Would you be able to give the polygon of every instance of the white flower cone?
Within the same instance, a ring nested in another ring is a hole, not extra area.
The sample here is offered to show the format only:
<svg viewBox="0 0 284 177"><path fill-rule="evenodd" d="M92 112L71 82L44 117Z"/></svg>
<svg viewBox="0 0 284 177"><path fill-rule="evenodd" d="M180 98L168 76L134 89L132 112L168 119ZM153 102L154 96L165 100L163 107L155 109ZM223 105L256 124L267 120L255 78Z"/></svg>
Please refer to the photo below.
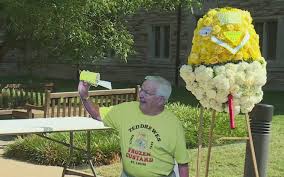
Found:
<svg viewBox="0 0 284 177"><path fill-rule="evenodd" d="M253 108L255 104L259 103L262 99L263 94L262 90L262 86L266 83L266 63L262 64L257 61L251 63L245 62L241 62L237 64L232 63L228 63L223 65L217 65L212 67L203 65L200 65L194 68L190 65L183 65L180 70L180 74L186 83L187 90L191 91L194 96L198 99L203 107L213 109L219 112L228 112L228 95L231 94L234 98L234 114L245 113L250 112Z"/></svg>

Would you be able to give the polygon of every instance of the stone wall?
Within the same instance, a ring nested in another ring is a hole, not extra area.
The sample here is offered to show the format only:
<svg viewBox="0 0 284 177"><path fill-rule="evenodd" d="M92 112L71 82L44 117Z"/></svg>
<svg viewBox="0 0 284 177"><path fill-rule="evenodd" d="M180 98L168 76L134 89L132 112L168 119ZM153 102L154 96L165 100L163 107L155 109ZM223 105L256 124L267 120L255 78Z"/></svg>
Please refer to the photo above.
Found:
<svg viewBox="0 0 284 177"><path fill-rule="evenodd" d="M224 7L229 6L243 9L247 10L251 13L253 17L267 17L284 15L284 1L282 0L253 0L249 1L243 0L237 0L231 1L223 0L219 0L218 3L219 7Z"/></svg>
<svg viewBox="0 0 284 177"><path fill-rule="evenodd" d="M134 16L128 18L128 27L134 38L134 47L136 54L129 57L127 63L123 62L122 60L110 58L95 65L82 66L81 69L87 69L94 71L100 72L105 80L124 82L140 83L146 75L161 75L174 83L177 69L176 64L177 12L165 12L155 11L147 12L142 10ZM271 18L277 18L278 20L277 59L274 61L268 61L268 83L266 88L271 89L284 90L284 59L284 33L281 32L284 31L284 1L280 0L272 0L274 1L262 0L247 1L241 0L229 1L221 0L217 1L211 0L207 0L204 6L205 11L211 8L217 7L232 6L248 10L251 12L254 19ZM158 25L165 24L170 25L170 57L167 59L156 59L150 56L149 39L149 28L153 25ZM180 58L180 65L187 63L187 58L190 52L193 34L196 22L194 17L189 9L182 9L181 18L181 33L180 50L179 54ZM48 63L38 67L34 67L33 74L44 77L71 79L76 79L77 68L73 65ZM0 65L0 76L6 75L23 75L29 72L26 67L23 55L19 52L11 51ZM204 12L198 11L199 16ZM185 84L180 79L180 84Z"/></svg>

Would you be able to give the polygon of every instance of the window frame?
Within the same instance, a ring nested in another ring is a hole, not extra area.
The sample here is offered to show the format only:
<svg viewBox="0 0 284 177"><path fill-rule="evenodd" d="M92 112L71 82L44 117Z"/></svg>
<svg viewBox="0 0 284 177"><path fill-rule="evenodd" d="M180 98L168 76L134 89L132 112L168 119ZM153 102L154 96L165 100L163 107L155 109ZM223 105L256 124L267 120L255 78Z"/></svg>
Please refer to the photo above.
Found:
<svg viewBox="0 0 284 177"><path fill-rule="evenodd" d="M159 61L163 62L166 61L170 61L172 56L171 46L172 44L172 40L173 28L172 24L168 23L155 23L153 24L149 24L147 28L148 38L147 50L149 58L149 60L154 61ZM156 27L160 27L160 47L159 45L160 51L160 56L158 57L155 56L155 34L154 36L155 32L152 29ZM169 32L168 51L168 57L165 57L165 35L164 37L165 31L165 27L169 27Z"/></svg>
<svg viewBox="0 0 284 177"><path fill-rule="evenodd" d="M254 18L254 26L256 31L256 24L258 23L262 23L262 35L257 33L259 36L259 45L261 45L260 47L262 56L263 56L268 63L273 63L278 62L278 58L279 58L278 54L277 54L280 46L278 46L277 36L279 35L279 21L277 17L268 17L264 18ZM275 35L275 39L274 43L275 47L274 52L274 58L270 58L269 55L269 43L268 45L269 40L273 40L274 39L269 39L269 28L268 24L272 22L276 22L276 27L275 31L276 31Z"/></svg>

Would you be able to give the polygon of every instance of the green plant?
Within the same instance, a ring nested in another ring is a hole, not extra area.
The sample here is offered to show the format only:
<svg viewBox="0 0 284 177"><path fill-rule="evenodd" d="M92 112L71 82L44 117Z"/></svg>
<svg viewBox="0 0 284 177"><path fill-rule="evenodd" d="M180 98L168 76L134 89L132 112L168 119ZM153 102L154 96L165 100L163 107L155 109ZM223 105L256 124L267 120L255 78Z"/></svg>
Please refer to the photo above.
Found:
<svg viewBox="0 0 284 177"><path fill-rule="evenodd" d="M6 148L4 154L6 157L19 159L39 164L52 165L57 165L61 166L67 163L68 158L69 154L68 148L58 143L53 142L40 137L35 135L31 135L23 139L17 139L15 143L11 144ZM91 154L93 158L93 162L97 165L102 165L109 164L117 160L119 156L120 149L118 136L112 131L107 130L105 131L97 132L93 132L91 136ZM79 148L86 149L86 133L80 132L76 132L74 135L74 145ZM75 151L71 159L71 165L80 165L86 163L86 154L80 151L73 150ZM50 135L50 137L59 140L63 142L69 143L69 133L55 133Z"/></svg>

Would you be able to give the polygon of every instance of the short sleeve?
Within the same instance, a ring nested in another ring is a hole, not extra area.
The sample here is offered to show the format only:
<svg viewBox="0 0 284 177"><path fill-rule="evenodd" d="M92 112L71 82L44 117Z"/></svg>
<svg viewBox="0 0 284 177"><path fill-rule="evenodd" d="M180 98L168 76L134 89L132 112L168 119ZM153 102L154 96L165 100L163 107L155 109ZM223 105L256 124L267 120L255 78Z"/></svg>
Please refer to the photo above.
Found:
<svg viewBox="0 0 284 177"><path fill-rule="evenodd" d="M180 122L178 122L178 124L176 132L176 145L174 153L175 160L176 160L178 164L184 164L189 162L189 158L188 151L186 147L185 137L184 130Z"/></svg>
<svg viewBox="0 0 284 177"><path fill-rule="evenodd" d="M117 130L119 130L119 129L121 125L121 116L119 116L118 104L117 106L107 107L102 107L100 108L100 112L102 120L105 125Z"/></svg>

